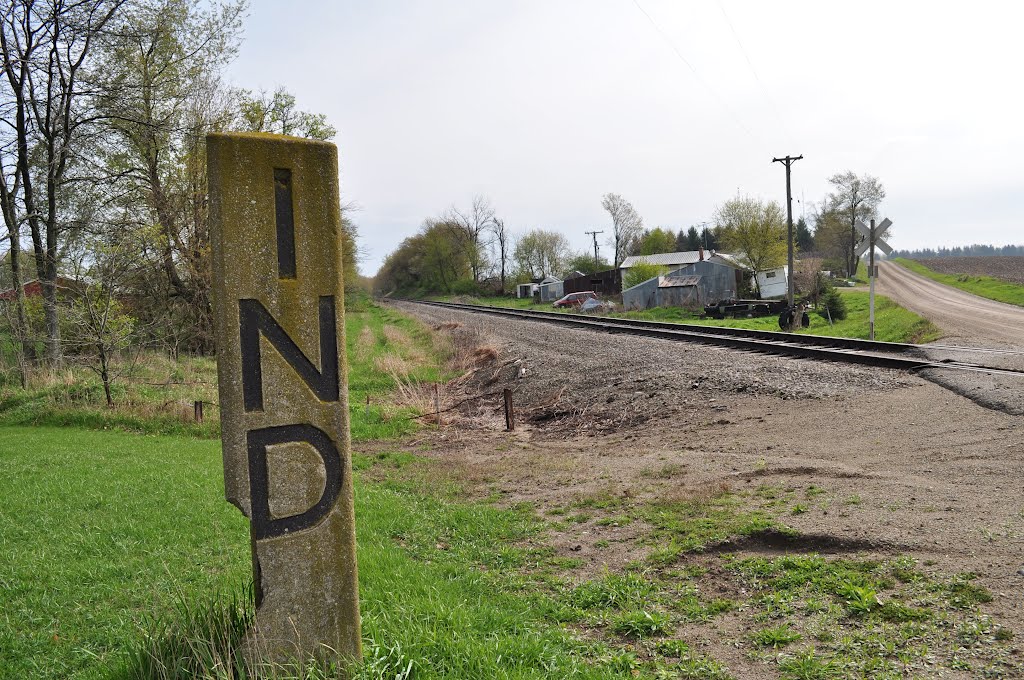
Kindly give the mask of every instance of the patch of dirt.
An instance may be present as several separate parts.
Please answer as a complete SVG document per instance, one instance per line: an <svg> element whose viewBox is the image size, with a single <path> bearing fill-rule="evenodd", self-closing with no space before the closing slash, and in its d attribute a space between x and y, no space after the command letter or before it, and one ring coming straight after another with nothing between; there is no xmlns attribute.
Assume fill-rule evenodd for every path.
<svg viewBox="0 0 1024 680"><path fill-rule="evenodd" d="M726 553L739 552L759 554L817 553L824 554L902 552L907 550L907 546L865 539L839 537L827 534L801 533L797 534L773 529L766 529L747 536L730 539L708 547L704 552L715 553Z"/></svg>

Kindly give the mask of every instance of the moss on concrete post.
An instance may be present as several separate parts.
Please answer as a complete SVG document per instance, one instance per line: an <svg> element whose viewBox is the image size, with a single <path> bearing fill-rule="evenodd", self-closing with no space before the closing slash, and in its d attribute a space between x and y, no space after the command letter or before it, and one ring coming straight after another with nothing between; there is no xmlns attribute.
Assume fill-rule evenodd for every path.
<svg viewBox="0 0 1024 680"><path fill-rule="evenodd" d="M256 623L248 638L250 655L277 660L338 654L355 659L361 655L346 377L341 226L336 147L332 144L275 135L231 133L207 136L215 320L226 498L250 518L257 610Z"/></svg>

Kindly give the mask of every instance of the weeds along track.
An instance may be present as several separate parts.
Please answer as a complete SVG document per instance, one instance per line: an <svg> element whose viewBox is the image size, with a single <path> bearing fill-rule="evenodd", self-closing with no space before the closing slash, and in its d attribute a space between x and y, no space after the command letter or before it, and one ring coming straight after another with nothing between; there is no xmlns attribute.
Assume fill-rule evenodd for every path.
<svg viewBox="0 0 1024 680"><path fill-rule="evenodd" d="M872 366L909 371L936 369L1024 377L1024 371L994 367L974 363L948 360L938 361L924 357L921 345L768 331L628 319L433 301L403 300L405 302L442 307L464 311L548 323L606 333L630 334L667 340L715 345L743 351ZM1005 351L947 346L928 346L929 350L970 351L980 353Z"/></svg>

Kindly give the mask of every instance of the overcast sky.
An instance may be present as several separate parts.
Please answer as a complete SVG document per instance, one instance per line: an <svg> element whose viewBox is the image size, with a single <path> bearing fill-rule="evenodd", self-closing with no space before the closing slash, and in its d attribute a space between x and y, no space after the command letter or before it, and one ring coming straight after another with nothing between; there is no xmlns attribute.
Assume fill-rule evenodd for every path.
<svg viewBox="0 0 1024 680"><path fill-rule="evenodd" d="M542 227L562 231L576 248L590 247L586 230L611 228L600 203L603 193L618 192L634 204L648 226L686 227L711 219L716 206L739 192L785 202L784 169L772 157L804 154L793 167L794 218L825 195L829 175L846 170L878 176L889 194L880 211L893 220L891 246L905 248L987 242L1024 243L1024 91L1022 87L1024 2L778 2L726 0L378 0L374 2L303 0L302 4L252 0L244 44L229 76L236 85L254 89L284 86L298 97L300 108L326 114L339 131L342 196L361 207L355 215L368 256L361 269L373 275L383 258L428 218L453 205L467 207L476 193L486 195L513 231Z"/></svg>

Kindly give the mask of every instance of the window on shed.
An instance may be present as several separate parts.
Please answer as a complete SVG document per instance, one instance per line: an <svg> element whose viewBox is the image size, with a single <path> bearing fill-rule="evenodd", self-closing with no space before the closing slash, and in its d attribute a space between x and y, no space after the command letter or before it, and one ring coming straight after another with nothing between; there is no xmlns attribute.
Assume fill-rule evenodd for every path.
<svg viewBox="0 0 1024 680"><path fill-rule="evenodd" d="M765 277L768 278L775 278L776 276L776 272L772 271L765 273Z"/></svg>

